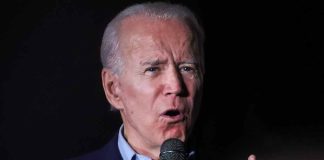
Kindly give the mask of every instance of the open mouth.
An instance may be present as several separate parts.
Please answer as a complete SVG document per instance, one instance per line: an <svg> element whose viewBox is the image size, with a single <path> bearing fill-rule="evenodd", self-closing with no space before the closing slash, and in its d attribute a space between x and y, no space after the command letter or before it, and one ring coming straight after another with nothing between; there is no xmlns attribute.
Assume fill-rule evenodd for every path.
<svg viewBox="0 0 324 160"><path fill-rule="evenodd" d="M180 115L180 111L178 110L169 110L165 112L164 115L166 116L173 117L179 115Z"/></svg>
<svg viewBox="0 0 324 160"><path fill-rule="evenodd" d="M176 123L184 120L185 116L184 115L180 110L176 109L172 109L165 111L162 115L162 117L166 118L168 121L168 122L172 123Z"/></svg>

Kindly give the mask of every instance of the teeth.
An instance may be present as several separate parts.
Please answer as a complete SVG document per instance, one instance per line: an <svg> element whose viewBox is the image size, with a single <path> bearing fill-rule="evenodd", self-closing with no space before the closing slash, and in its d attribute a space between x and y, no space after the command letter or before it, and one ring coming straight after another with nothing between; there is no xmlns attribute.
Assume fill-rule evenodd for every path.
<svg viewBox="0 0 324 160"><path fill-rule="evenodd" d="M172 116L176 116L180 114L181 113L177 110L170 110L166 112L165 115Z"/></svg>

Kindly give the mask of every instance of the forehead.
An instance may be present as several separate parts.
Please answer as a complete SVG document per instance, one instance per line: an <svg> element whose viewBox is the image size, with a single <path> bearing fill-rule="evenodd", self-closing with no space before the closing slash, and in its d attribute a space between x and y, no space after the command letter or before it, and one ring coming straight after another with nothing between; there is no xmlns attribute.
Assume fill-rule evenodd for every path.
<svg viewBox="0 0 324 160"><path fill-rule="evenodd" d="M191 47L192 39L192 34L189 29L187 25L180 21L175 19L163 19L144 16L136 16L132 17L129 17L123 20L121 24L120 31L120 48L122 51L122 53L128 56L131 56L136 53L139 53L144 56L146 52L151 53L171 53L177 56L183 57L188 56L192 57L193 52Z"/></svg>
<svg viewBox="0 0 324 160"><path fill-rule="evenodd" d="M144 29L149 32L149 31L160 30L162 29L167 30L169 29L179 31L186 32L190 33L189 29L186 23L179 18L171 18L173 17L168 18L164 18L156 16L140 15L133 15L135 16L131 16L127 17L121 21L121 30L124 31L133 31L131 32L138 31ZM165 27L165 25L169 26L171 27ZM129 29L132 28L131 30Z"/></svg>

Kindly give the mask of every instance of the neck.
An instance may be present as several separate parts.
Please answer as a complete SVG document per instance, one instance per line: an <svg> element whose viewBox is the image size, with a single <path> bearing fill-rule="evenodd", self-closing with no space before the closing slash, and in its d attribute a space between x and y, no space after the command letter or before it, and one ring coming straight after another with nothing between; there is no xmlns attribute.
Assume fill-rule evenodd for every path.
<svg viewBox="0 0 324 160"><path fill-rule="evenodd" d="M152 145L152 144L147 138L143 137L140 133L136 132L136 129L132 128L132 126L124 122L126 121L126 120L123 113L121 111L121 116L124 123L123 135L125 139L132 149L138 154L140 154L148 157L152 159L153 160L159 160L160 149L161 145Z"/></svg>
<svg viewBox="0 0 324 160"><path fill-rule="evenodd" d="M159 160L160 148L160 146L155 146L155 147L148 144L146 140L139 135L135 134L133 134L129 133L129 131L125 125L124 127L124 131L123 133L125 138L128 143L136 153L146 156L154 160Z"/></svg>

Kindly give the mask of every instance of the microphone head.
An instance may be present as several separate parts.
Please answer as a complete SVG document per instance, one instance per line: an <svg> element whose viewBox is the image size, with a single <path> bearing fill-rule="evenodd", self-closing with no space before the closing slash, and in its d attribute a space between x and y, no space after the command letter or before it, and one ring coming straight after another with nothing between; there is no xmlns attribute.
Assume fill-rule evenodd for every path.
<svg viewBox="0 0 324 160"><path fill-rule="evenodd" d="M160 160L187 160L187 155L185 151L185 147L184 143L180 140L175 138L171 138L164 141L161 146L160 155Z"/></svg>

